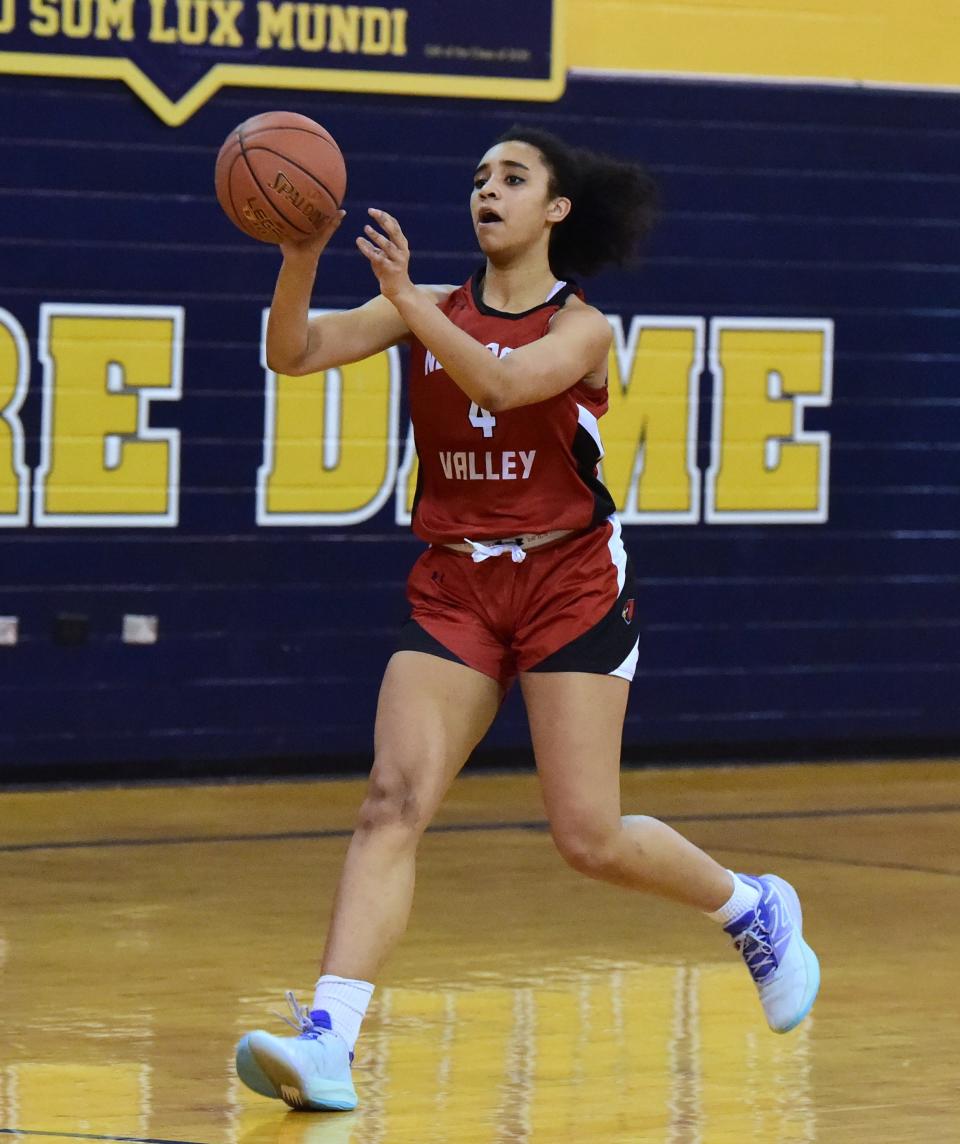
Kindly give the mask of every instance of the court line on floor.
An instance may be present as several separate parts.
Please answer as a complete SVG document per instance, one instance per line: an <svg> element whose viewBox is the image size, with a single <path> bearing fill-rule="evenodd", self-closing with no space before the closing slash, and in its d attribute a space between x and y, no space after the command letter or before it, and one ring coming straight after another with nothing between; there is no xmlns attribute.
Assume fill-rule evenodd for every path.
<svg viewBox="0 0 960 1144"><path fill-rule="evenodd" d="M0 1128L0 1135L69 1139L92 1141L122 1142L120 1144L201 1144L201 1142L169 1139L165 1138L147 1138L127 1136L54 1132L11 1128Z"/></svg>
<svg viewBox="0 0 960 1144"><path fill-rule="evenodd" d="M951 877L960 877L960 870L893 862L838 857L788 851L772 850L764 848L750 849L720 845L709 849L714 853L724 852L733 854L758 855L810 862L821 862L826 864L862 868L891 870L901 872L913 872L940 875Z"/></svg>
<svg viewBox="0 0 960 1144"><path fill-rule="evenodd" d="M101 838L97 839L0 844L0 854L30 852L42 850L79 850L86 849L183 845L340 839L351 837L353 826L345 828L219 835L188 835L147 838ZM856 817L902 816L960 812L960 803L891 807L850 807L846 808L664 815L663 820L672 824L687 824L752 821L803 820ZM508 822L484 822L437 824L428 828L427 834L520 831L546 831L550 826L544 819Z"/></svg>

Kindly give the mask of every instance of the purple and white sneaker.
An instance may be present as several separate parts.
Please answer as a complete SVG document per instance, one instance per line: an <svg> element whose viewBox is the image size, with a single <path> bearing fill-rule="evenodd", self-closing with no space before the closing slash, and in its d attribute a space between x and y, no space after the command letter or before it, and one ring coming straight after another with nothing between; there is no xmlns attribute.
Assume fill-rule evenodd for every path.
<svg viewBox="0 0 960 1144"><path fill-rule="evenodd" d="M814 952L802 938L802 913L797 893L789 883L777 876L768 874L757 877L739 874L740 878L757 889L761 896L755 909L744 914L724 928L732 936L734 945L742 957L755 982L769 1027L776 1033L786 1033L796 1027L809 1014L817 995L820 982L819 962Z"/></svg>
<svg viewBox="0 0 960 1144"><path fill-rule="evenodd" d="M286 994L294 1019L281 1018L299 1032L297 1037L278 1037L261 1030L248 1033L239 1042L236 1053L236 1068L239 1077L247 1087L262 1095L279 1099L296 1109L347 1111L356 1108L358 1100L351 1076L352 1054L343 1040L333 1032L329 1014L323 1010L309 1011L300 1007L291 991Z"/></svg>

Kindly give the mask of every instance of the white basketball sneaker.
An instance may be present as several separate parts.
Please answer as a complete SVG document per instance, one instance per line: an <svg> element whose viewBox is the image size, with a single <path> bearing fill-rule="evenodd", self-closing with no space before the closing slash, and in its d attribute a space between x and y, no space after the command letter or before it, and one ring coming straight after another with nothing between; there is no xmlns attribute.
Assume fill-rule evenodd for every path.
<svg viewBox="0 0 960 1144"><path fill-rule="evenodd" d="M347 1111L356 1108L358 1099L351 1077L352 1054L343 1040L332 1032L331 1016L324 1010L307 1011L298 1004L292 992L285 993L294 1018L281 1018L299 1032L296 1037L278 1037L261 1030L248 1033L237 1043L236 1067L239 1078L247 1087L264 1096L280 1099L295 1109Z"/></svg>
<svg viewBox="0 0 960 1144"><path fill-rule="evenodd" d="M817 995L820 982L819 962L814 952L802 937L802 912L796 891L788 882L774 875L755 877L739 874L740 878L758 889L761 897L756 907L725 927L725 932L731 935L755 982L768 1024L775 1033L786 1033L793 1029L809 1014Z"/></svg>

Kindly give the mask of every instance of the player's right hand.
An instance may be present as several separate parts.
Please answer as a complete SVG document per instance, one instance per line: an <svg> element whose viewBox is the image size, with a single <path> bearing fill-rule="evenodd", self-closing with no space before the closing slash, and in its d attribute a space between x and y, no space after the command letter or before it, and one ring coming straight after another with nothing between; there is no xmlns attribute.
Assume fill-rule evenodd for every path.
<svg viewBox="0 0 960 1144"><path fill-rule="evenodd" d="M280 248L284 257L301 258L305 256L319 257L338 228L346 214L345 210L339 209L334 215L327 218L318 230L312 235L294 240L285 240L280 243Z"/></svg>

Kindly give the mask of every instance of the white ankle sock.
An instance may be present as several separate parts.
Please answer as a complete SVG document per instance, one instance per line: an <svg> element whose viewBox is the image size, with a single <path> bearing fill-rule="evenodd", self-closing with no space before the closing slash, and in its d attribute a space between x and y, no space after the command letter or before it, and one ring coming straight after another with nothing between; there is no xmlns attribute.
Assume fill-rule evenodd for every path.
<svg viewBox="0 0 960 1144"><path fill-rule="evenodd" d="M347 979L328 974L320 977L316 984L312 1010L325 1010L329 1013L334 1031L347 1045L352 1053L375 985L364 981Z"/></svg>
<svg viewBox="0 0 960 1144"><path fill-rule="evenodd" d="M755 908L760 899L760 892L753 886L739 878L733 871L728 871L733 879L733 888L731 896L726 903L717 910L707 914L711 919L723 925L727 925L748 911Z"/></svg>

